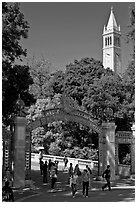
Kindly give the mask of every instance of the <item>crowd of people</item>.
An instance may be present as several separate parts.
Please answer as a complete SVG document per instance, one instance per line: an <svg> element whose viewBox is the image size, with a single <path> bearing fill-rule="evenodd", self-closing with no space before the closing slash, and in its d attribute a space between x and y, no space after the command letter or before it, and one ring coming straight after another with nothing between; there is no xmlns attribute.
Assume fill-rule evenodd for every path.
<svg viewBox="0 0 137 204"><path fill-rule="evenodd" d="M62 169L62 171L66 171L67 169L68 175L68 183L71 189L73 198L75 198L75 195L78 189L81 188L82 188L83 196L87 198L89 193L89 188L91 187L92 183L92 171L88 165L86 165L84 170L82 172L80 169L78 164L75 165L75 168L71 162L68 166L68 158L65 156L63 160L64 161L64 165ZM40 159L40 170L41 174L43 177L43 183L51 182L51 190L55 190L55 185L57 181L58 177L58 165L59 161L56 160L52 162L50 158L49 161L45 161L45 164L43 161L41 156ZM106 170L103 173L102 177L105 178L107 183L102 187L102 190L104 190L107 186L109 190L111 190L110 183L110 178L111 174L110 170L110 166L108 165Z"/></svg>
<svg viewBox="0 0 137 204"><path fill-rule="evenodd" d="M51 159L48 159L50 160L44 162L43 160L43 156L41 153L39 156L40 172L43 177L43 184L48 184L46 183L51 182L51 189L54 190L58 175L58 164L59 162L55 160L56 161L51 161Z"/></svg>
<svg viewBox="0 0 137 204"><path fill-rule="evenodd" d="M82 172L80 169L78 164L75 165L75 168L71 162L68 166L68 159L65 155L63 162L64 160L64 166L62 169L62 171L66 171L67 169L68 177L68 181L67 181L71 189L73 198L75 198L76 193L79 188L82 188L83 196L87 198L89 193L89 188L91 187L92 183L92 171L88 165L86 165L84 170ZM41 152L39 156L40 173L43 178L43 183L44 185L48 183L50 183L51 187L51 191L55 191L55 188L58 177L58 167L59 161L55 160L53 162L50 158L48 161L43 161L43 156ZM11 178L10 180L9 173L8 173L6 178L5 179L5 185L2 189L2 194L3 202L13 202L14 200L13 192L11 187L10 184ZM104 190L107 186L109 191L111 190L110 181L111 176L110 165L108 165L106 169L103 173L102 177L105 178L106 182L106 184L102 186L102 190Z"/></svg>

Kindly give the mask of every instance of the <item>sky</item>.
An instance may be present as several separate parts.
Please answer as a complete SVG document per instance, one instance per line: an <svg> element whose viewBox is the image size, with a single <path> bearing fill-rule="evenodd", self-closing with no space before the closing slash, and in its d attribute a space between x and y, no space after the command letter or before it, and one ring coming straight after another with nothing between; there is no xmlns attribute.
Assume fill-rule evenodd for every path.
<svg viewBox="0 0 137 204"><path fill-rule="evenodd" d="M126 43L126 35L128 31L128 26L130 22L129 17L129 7L135 3L133 2L68 2L21 2L20 5L20 9L24 14L25 20L27 20L30 26L28 35L28 39L21 39L21 45L27 49L27 58L35 57L40 60L43 57L51 62L53 66L52 70L65 70L66 65L72 62L76 59L79 60L84 57L92 57L98 60L102 60L102 39L103 27L107 24L110 14L111 6L113 6L114 12L115 17L118 25L120 25L122 35L121 40L122 62L122 66L124 70L127 66L130 58L131 49L131 45Z"/></svg>

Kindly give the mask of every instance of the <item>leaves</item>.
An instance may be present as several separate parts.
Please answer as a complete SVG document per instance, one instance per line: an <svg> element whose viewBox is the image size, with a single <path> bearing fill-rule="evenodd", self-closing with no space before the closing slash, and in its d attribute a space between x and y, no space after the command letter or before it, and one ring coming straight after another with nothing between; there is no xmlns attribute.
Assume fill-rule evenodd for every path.
<svg viewBox="0 0 137 204"><path fill-rule="evenodd" d="M50 62L44 59L36 60L34 58L30 64L30 74L33 79L33 83L30 87L30 93L33 94L36 99L44 98L48 96L48 94L50 91L49 85L50 83L50 70L51 66L52 66Z"/></svg>
<svg viewBox="0 0 137 204"><path fill-rule="evenodd" d="M22 37L25 38L27 38L28 29L29 27L28 22L24 20L24 16L23 13L20 12L19 4L17 3L9 3L3 2L2 5L2 52L3 60L6 61L10 62L14 62L16 58L20 58L22 55L25 56L26 56L26 50L25 50L20 46L19 42Z"/></svg>
<svg viewBox="0 0 137 204"><path fill-rule="evenodd" d="M21 59L22 56L26 56L26 50L22 48L20 44L19 43L22 37L23 38L27 38L28 29L29 27L28 23L24 18L24 14L20 12L19 4L17 3L11 3L3 2L2 5L2 83L3 87L2 91L3 109L3 123L8 126L10 123L10 118L12 114L15 114L14 106L19 94L21 95L22 100L24 100L26 106L29 106L34 100L31 94L28 93L29 87L29 85L33 82L31 77L29 73L29 68L28 66L20 65L15 65L15 60L17 59Z"/></svg>
<svg viewBox="0 0 137 204"><path fill-rule="evenodd" d="M29 85L33 83L32 79L30 76L29 71L29 67L27 66L16 65L12 67L11 66L5 78L3 78L3 91L2 95L3 97L3 101L2 106L3 104L3 122L7 125L9 125L9 121L11 114L16 113L15 110L15 104L18 98L18 95L21 94L21 98L25 103L26 106L29 106L34 100L32 96L28 93L29 87Z"/></svg>

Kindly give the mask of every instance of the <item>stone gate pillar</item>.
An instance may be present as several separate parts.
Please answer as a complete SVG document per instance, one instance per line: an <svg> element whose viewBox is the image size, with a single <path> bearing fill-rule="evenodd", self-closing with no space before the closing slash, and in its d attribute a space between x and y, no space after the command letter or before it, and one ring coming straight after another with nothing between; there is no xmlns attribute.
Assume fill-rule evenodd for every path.
<svg viewBox="0 0 137 204"><path fill-rule="evenodd" d="M102 157L101 155L100 162L99 160L100 166L102 163L102 168L101 166L100 170L101 171L103 172L100 172L100 175L102 174L105 169L108 164L110 165L111 171L111 179L114 180L115 180L115 130L116 128L115 123L102 123L102 150L100 148L99 151L102 151Z"/></svg>
<svg viewBox="0 0 137 204"><path fill-rule="evenodd" d="M134 123L131 129L132 129L132 134L131 147L131 174L135 174L135 125Z"/></svg>
<svg viewBox="0 0 137 204"><path fill-rule="evenodd" d="M18 187L17 188L25 186L25 144L26 136L25 138L26 132L26 118L24 117L16 117L15 120L15 133L14 154L14 184L13 182L14 187Z"/></svg>

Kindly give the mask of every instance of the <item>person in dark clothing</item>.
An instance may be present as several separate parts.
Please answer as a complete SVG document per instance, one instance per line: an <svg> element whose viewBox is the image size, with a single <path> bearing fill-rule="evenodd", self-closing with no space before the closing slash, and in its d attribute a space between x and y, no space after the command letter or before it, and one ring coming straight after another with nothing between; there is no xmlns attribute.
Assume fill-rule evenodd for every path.
<svg viewBox="0 0 137 204"><path fill-rule="evenodd" d="M92 183L92 171L88 165L86 165L86 168L90 175L90 180L89 187L91 187Z"/></svg>
<svg viewBox="0 0 137 204"><path fill-rule="evenodd" d="M89 186L90 182L90 174L88 170L86 169L85 168L82 175L83 185L83 197L88 197ZM85 192L86 190L86 194L85 196Z"/></svg>
<svg viewBox="0 0 137 204"><path fill-rule="evenodd" d="M48 169L50 172L51 169L52 163L51 159L49 159L48 165Z"/></svg>
<svg viewBox="0 0 137 204"><path fill-rule="evenodd" d="M43 158L43 154L42 150L40 150L39 155L39 165L40 163L41 162Z"/></svg>
<svg viewBox="0 0 137 204"><path fill-rule="evenodd" d="M43 166L43 183L47 183L48 182L47 177L47 171L48 173L47 169L48 167L47 162L46 160Z"/></svg>
<svg viewBox="0 0 137 204"><path fill-rule="evenodd" d="M58 174L58 165L59 161L56 160L55 163L56 174Z"/></svg>
<svg viewBox="0 0 137 204"><path fill-rule="evenodd" d="M107 165L107 168L103 173L102 177L106 179L107 183L103 186L102 185L102 190L104 190L108 185L109 192L111 190L110 181L111 176L110 165Z"/></svg>
<svg viewBox="0 0 137 204"><path fill-rule="evenodd" d="M80 172L79 165L77 163L74 169L74 173L75 171L79 177L81 174L81 170Z"/></svg>
<svg viewBox="0 0 137 204"><path fill-rule="evenodd" d="M44 163L41 159L40 164L40 172L42 176L43 174L43 167Z"/></svg>
<svg viewBox="0 0 137 204"><path fill-rule="evenodd" d="M64 162L64 171L67 166L68 160L67 156L66 155L63 160Z"/></svg>
<svg viewBox="0 0 137 204"><path fill-rule="evenodd" d="M2 201L5 202L14 202L14 198L12 189L9 185L9 182L7 181L6 180L5 185L2 189Z"/></svg>
<svg viewBox="0 0 137 204"><path fill-rule="evenodd" d="M70 183L70 178L72 177L73 173L73 164L71 162L69 168L68 172L69 174L68 183Z"/></svg>

